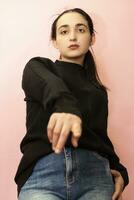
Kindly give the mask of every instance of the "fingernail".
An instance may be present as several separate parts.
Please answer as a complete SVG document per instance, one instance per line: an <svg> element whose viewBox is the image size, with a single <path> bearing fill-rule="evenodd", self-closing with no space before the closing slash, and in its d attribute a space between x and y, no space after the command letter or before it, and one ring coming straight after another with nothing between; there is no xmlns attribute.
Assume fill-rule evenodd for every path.
<svg viewBox="0 0 134 200"><path fill-rule="evenodd" d="M55 149L55 153L60 153L60 150L59 149Z"/></svg>
<svg viewBox="0 0 134 200"><path fill-rule="evenodd" d="M77 141L76 143L75 141L74 146L77 147L78 145Z"/></svg>

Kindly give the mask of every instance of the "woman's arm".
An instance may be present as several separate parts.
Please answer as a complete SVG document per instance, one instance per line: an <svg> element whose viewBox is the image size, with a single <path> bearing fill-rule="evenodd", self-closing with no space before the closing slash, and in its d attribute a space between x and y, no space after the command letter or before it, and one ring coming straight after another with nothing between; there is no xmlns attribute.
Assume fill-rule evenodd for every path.
<svg viewBox="0 0 134 200"><path fill-rule="evenodd" d="M77 100L73 95L69 89L67 87L62 79L55 75L52 71L51 64L49 67L48 60L50 59L45 58L35 57L31 59L30 60L26 65L23 72L22 83L22 87L24 91L26 96L25 100L36 101L44 106L44 111L47 107L48 108L52 109L53 112L63 112L75 114L79 116L81 119L81 114L78 108L77 104Z"/></svg>
<svg viewBox="0 0 134 200"><path fill-rule="evenodd" d="M65 84L62 79L57 76L53 71L51 63L52 61L46 58L36 57L30 60L26 65L23 72L22 87L24 91L26 96L25 101L35 101L42 105L45 110L50 110L51 116L48 123L47 132L48 138L52 145L53 150L58 153L63 149L70 132L72 132L72 143L76 148L78 140L81 135L81 126L82 122L81 118L81 114L77 106L77 100L70 91Z"/></svg>
<svg viewBox="0 0 134 200"><path fill-rule="evenodd" d="M106 137L106 142L111 149L111 153L109 153L109 159L111 171L112 169L113 171L115 170L119 172L123 179L124 180L123 189L124 191L124 189L129 182L129 179L127 170L123 164L122 166L122 162L121 164L120 159L117 154L115 150L114 146L111 141L109 137ZM108 92L106 91L107 107L107 117L108 115L108 103L109 101L108 96ZM114 174L112 174L114 178L115 177Z"/></svg>

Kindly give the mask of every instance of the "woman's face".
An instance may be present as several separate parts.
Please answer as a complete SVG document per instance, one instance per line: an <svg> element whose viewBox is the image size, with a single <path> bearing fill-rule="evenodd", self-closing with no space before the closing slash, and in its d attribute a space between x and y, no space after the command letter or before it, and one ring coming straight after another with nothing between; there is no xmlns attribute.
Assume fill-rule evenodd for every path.
<svg viewBox="0 0 134 200"><path fill-rule="evenodd" d="M53 40L53 43L54 47L58 49L62 58L62 60L68 60L83 59L80 61L83 61L85 54L88 50L90 45L92 44L91 39L91 35L89 31L88 24L87 22L82 15L76 12L68 12L70 13L66 13L59 18L57 22L56 33L56 40ZM78 45L78 47L68 47L71 45Z"/></svg>

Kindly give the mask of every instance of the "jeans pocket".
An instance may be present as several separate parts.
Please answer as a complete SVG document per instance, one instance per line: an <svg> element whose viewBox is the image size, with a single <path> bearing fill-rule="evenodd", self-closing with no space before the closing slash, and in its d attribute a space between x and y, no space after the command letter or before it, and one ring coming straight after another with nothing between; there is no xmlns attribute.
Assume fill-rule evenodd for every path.
<svg viewBox="0 0 134 200"><path fill-rule="evenodd" d="M94 151L91 153L98 159L104 163L104 167L108 176L112 179L110 180L113 180L112 173L111 174L110 164L108 158L105 157Z"/></svg>
<svg viewBox="0 0 134 200"><path fill-rule="evenodd" d="M98 159L102 161L109 162L109 160L105 157L94 151L92 151L92 154Z"/></svg>

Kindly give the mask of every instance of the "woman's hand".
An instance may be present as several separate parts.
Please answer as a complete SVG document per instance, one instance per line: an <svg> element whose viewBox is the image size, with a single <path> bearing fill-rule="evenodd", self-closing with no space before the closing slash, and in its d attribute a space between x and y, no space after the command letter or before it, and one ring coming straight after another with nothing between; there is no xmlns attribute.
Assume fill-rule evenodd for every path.
<svg viewBox="0 0 134 200"><path fill-rule="evenodd" d="M124 181L119 171L115 170L112 170L111 168L111 172L114 178L115 182L115 190L112 197L112 200L122 200L122 193L124 185Z"/></svg>
<svg viewBox="0 0 134 200"><path fill-rule="evenodd" d="M81 126L82 122L80 118L76 115L68 113L53 113L50 117L47 128L47 132L49 140L52 144L53 151L54 149L56 153L60 153L62 149L63 149L67 139L70 133L71 130L72 132L72 136L71 140L74 147L77 147L78 145L78 141L81 135L82 130Z"/></svg>

